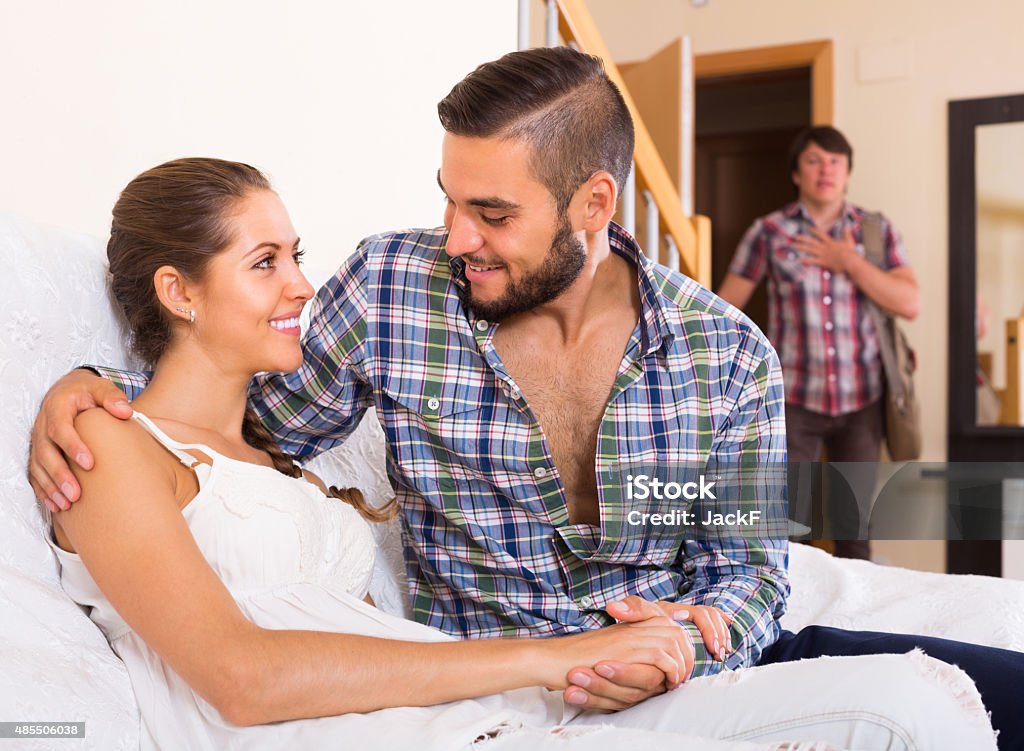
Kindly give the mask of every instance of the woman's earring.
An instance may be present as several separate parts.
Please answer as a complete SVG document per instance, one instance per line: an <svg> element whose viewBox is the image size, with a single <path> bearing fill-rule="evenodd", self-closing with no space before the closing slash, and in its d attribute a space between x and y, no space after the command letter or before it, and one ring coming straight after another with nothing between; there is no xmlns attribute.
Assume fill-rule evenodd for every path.
<svg viewBox="0 0 1024 751"><path fill-rule="evenodd" d="M191 324L195 324L195 318L196 318L194 309L188 309L181 307L176 307L176 311L183 313L187 312L189 315L189 320Z"/></svg>

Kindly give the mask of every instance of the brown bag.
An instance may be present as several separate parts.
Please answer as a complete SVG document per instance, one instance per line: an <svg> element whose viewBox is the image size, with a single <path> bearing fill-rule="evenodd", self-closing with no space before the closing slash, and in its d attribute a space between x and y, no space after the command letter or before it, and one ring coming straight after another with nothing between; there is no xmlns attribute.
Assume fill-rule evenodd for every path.
<svg viewBox="0 0 1024 751"><path fill-rule="evenodd" d="M892 315L886 312L865 296L865 303L879 336L885 388L885 434L888 453L893 461L915 460L920 457L922 438L920 407L914 389L913 374L916 369L916 358L907 338ZM885 240L883 236L881 215L876 213L864 213L861 226L865 257L876 266L885 270Z"/></svg>

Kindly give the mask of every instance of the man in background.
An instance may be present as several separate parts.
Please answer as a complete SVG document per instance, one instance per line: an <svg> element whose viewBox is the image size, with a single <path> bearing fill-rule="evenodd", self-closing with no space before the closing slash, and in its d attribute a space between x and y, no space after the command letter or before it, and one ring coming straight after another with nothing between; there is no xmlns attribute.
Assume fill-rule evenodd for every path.
<svg viewBox="0 0 1024 751"><path fill-rule="evenodd" d="M879 338L867 306L872 303L889 313L912 320L920 307L918 286L899 235L886 217L871 214L846 200L853 149L841 132L826 125L801 131L790 149L790 176L798 192L797 201L755 221L741 240L718 295L742 310L758 284L767 277L769 317L768 336L779 355L783 369L789 462L820 462L823 447L830 462L878 462L884 430L884 387ZM851 483L855 498L827 509L837 556L868 559L870 554L866 525L875 473L855 470ZM864 224L870 220L881 224L883 266L875 265L865 256ZM839 483L833 482L833 501L837 496Z"/></svg>

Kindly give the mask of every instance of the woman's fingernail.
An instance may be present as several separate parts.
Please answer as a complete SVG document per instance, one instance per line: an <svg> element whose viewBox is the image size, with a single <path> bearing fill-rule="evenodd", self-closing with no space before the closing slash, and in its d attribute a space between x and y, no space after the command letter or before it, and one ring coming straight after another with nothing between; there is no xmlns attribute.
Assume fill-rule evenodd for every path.
<svg viewBox="0 0 1024 751"><path fill-rule="evenodd" d="M721 649L720 642L716 639L713 646L713 650L716 655L720 655L721 653Z"/></svg>
<svg viewBox="0 0 1024 751"><path fill-rule="evenodd" d="M566 694L566 701L573 704L582 705L586 703L586 692L569 690Z"/></svg>
<svg viewBox="0 0 1024 751"><path fill-rule="evenodd" d="M571 682L575 685L585 688L589 686L592 681L589 675L582 673L575 673L571 678Z"/></svg>
<svg viewBox="0 0 1024 751"><path fill-rule="evenodd" d="M595 668L595 672L596 672L601 676L607 679L611 679L614 675L614 670L610 666L606 665L600 665Z"/></svg>
<svg viewBox="0 0 1024 751"><path fill-rule="evenodd" d="M86 463L88 460L88 455L83 452L76 454L75 459L76 462L80 467L85 468Z"/></svg>
<svg viewBox="0 0 1024 751"><path fill-rule="evenodd" d="M68 498L73 495L74 490L72 486L69 482L65 481L61 486L61 491L66 498Z"/></svg>
<svg viewBox="0 0 1024 751"><path fill-rule="evenodd" d="M57 507L52 501L48 499L44 499L44 504L51 513L57 513L59 509Z"/></svg>
<svg viewBox="0 0 1024 751"><path fill-rule="evenodd" d="M687 610L678 610L673 613L672 618L678 621L688 620L690 616L690 612Z"/></svg>

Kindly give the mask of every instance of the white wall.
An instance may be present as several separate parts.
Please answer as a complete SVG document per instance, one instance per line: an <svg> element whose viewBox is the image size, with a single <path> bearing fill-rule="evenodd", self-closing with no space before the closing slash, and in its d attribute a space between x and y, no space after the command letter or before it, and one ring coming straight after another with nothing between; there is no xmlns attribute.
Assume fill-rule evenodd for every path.
<svg viewBox="0 0 1024 751"><path fill-rule="evenodd" d="M268 171L290 211L313 265L336 267L362 236L390 229L441 224L442 203L435 179L442 133L435 105L474 66L515 49L515 0L377 0L353 3L183 0L173 2L39 0L0 3L0 70L4 71L0 109L0 209L105 237L117 192L138 172L172 157L203 155L247 161Z"/></svg>

